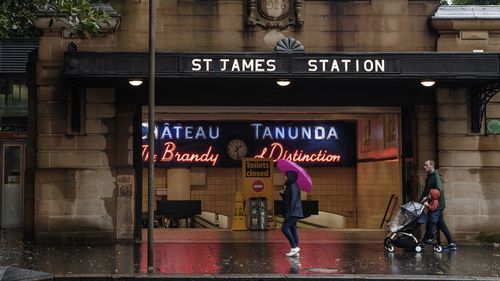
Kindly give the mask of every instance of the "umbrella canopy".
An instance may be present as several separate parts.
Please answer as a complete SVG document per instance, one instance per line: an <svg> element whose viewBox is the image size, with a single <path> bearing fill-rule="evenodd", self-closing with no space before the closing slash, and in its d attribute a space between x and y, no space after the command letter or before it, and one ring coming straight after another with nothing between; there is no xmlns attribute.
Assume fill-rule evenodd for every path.
<svg viewBox="0 0 500 281"><path fill-rule="evenodd" d="M300 189L306 192L311 192L312 190L312 179L304 169L293 161L279 159L278 161L277 159L277 168L284 173L287 171L294 171L298 173L298 176L297 183Z"/></svg>

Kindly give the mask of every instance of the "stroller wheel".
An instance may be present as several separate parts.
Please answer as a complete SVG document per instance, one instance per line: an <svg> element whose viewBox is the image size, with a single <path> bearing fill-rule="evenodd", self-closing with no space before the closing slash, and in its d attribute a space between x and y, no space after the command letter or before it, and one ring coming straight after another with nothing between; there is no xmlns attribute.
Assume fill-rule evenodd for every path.
<svg viewBox="0 0 500 281"><path fill-rule="evenodd" d="M420 253L422 251L422 247L420 245L416 245L418 246L415 246L415 252Z"/></svg>
<svg viewBox="0 0 500 281"><path fill-rule="evenodd" d="M385 246L385 250L387 250L387 251L392 253L393 251L394 253L394 246L390 245L389 246Z"/></svg>
<svg viewBox="0 0 500 281"><path fill-rule="evenodd" d="M440 245L436 245L437 246L434 246L433 250L435 251L433 252L441 253L442 251L442 247Z"/></svg>

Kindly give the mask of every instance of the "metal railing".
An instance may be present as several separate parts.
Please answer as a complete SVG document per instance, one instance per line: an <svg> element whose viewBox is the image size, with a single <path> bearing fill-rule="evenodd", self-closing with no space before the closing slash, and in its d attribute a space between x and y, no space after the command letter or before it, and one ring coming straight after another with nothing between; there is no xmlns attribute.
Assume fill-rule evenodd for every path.
<svg viewBox="0 0 500 281"><path fill-rule="evenodd" d="M392 204L393 204L393 200L396 204L397 200L397 196L395 194L391 194L391 196L388 203L382 220L380 224L379 228L382 228L385 222L388 222L390 219L391 218L387 219L387 215Z"/></svg>

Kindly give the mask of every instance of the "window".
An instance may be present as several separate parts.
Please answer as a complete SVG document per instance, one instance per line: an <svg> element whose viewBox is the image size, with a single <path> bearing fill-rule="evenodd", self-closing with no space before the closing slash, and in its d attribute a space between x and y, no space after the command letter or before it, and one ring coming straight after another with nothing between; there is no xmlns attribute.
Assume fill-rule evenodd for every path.
<svg viewBox="0 0 500 281"><path fill-rule="evenodd" d="M24 109L24 112L27 113L28 89L24 83L20 81L16 81L8 79L2 79L0 82L0 109L8 110L13 109L17 110L20 109Z"/></svg>
<svg viewBox="0 0 500 281"><path fill-rule="evenodd" d="M86 115L85 106L86 108L85 97L85 89L80 87L76 85L69 85L68 89L69 91L67 107L67 126L66 135L84 135L86 130L85 125Z"/></svg>
<svg viewBox="0 0 500 281"><path fill-rule="evenodd" d="M27 116L28 94L28 89L23 80L7 79L0 79L0 131L25 131L27 127Z"/></svg>

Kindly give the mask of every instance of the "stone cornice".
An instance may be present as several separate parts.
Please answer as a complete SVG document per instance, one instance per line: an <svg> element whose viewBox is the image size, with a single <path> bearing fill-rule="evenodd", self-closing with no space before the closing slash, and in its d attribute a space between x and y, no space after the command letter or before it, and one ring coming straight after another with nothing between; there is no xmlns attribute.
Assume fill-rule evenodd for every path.
<svg viewBox="0 0 500 281"><path fill-rule="evenodd" d="M466 5L462 6L456 5L442 5L438 9L430 19L433 28L440 33L463 31L500 31L500 7L493 5Z"/></svg>
<svg viewBox="0 0 500 281"><path fill-rule="evenodd" d="M102 22L98 23L100 29L97 33L108 33L116 31L121 22L121 16L118 12L114 10L110 4L101 3L99 4L92 4L95 8L103 10L110 16L110 24ZM43 12L39 12L35 20L34 19L35 26L44 32L60 32L64 30L66 26L62 23L58 21L54 21L51 27L50 22L53 17L54 12L48 11ZM67 37L63 31L62 36Z"/></svg>
<svg viewBox="0 0 500 281"><path fill-rule="evenodd" d="M431 25L437 32L442 33L450 32L469 31L496 31L500 32L500 19L439 19L431 18Z"/></svg>

